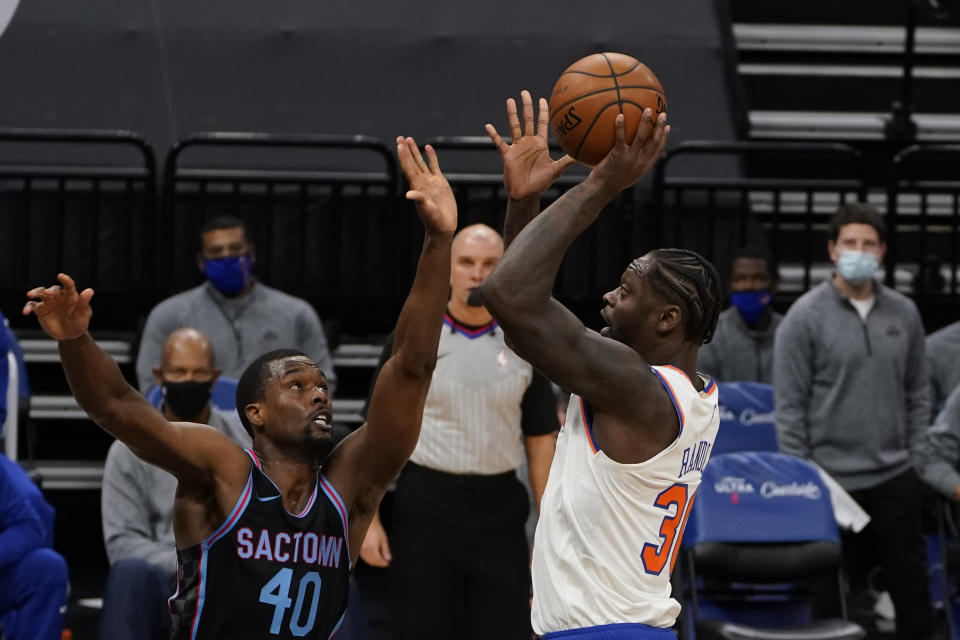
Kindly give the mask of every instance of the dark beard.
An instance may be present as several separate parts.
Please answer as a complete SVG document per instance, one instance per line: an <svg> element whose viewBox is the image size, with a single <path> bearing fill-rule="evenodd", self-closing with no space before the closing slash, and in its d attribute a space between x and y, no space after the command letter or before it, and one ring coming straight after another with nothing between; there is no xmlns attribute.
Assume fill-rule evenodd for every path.
<svg viewBox="0 0 960 640"><path fill-rule="evenodd" d="M479 288L474 288L469 290L466 301L466 305L473 307L483 307L483 302L481 294Z"/></svg>
<svg viewBox="0 0 960 640"><path fill-rule="evenodd" d="M303 435L302 442L304 449L309 451L315 465L321 465L330 454L337 443L331 432L330 437L324 438L319 438L309 432L309 428Z"/></svg>

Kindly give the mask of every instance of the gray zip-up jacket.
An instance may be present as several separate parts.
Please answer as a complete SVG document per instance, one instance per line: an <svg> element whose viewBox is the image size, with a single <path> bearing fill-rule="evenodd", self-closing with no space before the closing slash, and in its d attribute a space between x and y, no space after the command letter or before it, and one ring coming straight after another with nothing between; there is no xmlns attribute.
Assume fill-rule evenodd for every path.
<svg viewBox="0 0 960 640"><path fill-rule="evenodd" d="M719 315L717 327L711 342L701 347L698 353L697 370L707 374L721 382L745 381L772 384L773 366L774 336L783 316L771 310L770 324L763 330L752 329L745 322L737 309L732 306Z"/></svg>
<svg viewBox="0 0 960 640"><path fill-rule="evenodd" d="M776 423L779 446L783 452L816 461L848 491L875 486L907 470L911 465L911 450L922 444L930 414L929 388L924 349L924 329L914 302L877 282L875 302L865 321L830 279L803 295L788 311L775 337L774 376Z"/></svg>
<svg viewBox="0 0 960 640"><path fill-rule="evenodd" d="M955 322L929 335L926 340L926 350L931 389L932 410L934 417L960 382L960 322Z"/></svg>
<svg viewBox="0 0 960 640"><path fill-rule="evenodd" d="M927 436L919 450L917 461L918 468L924 481L948 498L952 498L954 490L960 483L960 473L957 468L960 461L960 387L956 387L948 397L945 405L928 431Z"/></svg>

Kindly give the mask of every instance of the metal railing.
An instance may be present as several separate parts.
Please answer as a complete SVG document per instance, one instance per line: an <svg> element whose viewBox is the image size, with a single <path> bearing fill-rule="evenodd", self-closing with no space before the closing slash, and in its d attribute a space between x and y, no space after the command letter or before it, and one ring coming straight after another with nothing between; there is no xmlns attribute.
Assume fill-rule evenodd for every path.
<svg viewBox="0 0 960 640"><path fill-rule="evenodd" d="M959 295L960 267L960 145L930 145L909 146L894 157L891 167L891 177L887 191L888 241L888 262L910 270L914 273L912 294L920 303Z"/></svg>
<svg viewBox="0 0 960 640"><path fill-rule="evenodd" d="M105 292L144 292L152 280L153 238L155 234L156 162L152 147L140 135L126 131L0 129L0 223L5 231L0 238L0 290L22 292L38 283L51 282L58 271L67 270L81 282Z"/></svg>
<svg viewBox="0 0 960 640"><path fill-rule="evenodd" d="M599 305L599 295L615 285L623 270L631 260L653 246L645 230L648 219L637 215L639 196L636 189L628 189L615 198L595 223L571 246L558 277L554 293L566 302ZM461 227L476 223L484 223L498 230L502 229L507 199L503 185L502 166L499 154L489 139L483 136L439 137L429 141L437 150L441 164L457 198ZM576 164L541 196L541 209L546 208L564 193L582 180L588 169ZM563 154L559 147L551 146L552 157L557 158Z"/></svg>
<svg viewBox="0 0 960 640"><path fill-rule="evenodd" d="M378 140L362 136L285 135L252 133L198 133L176 144L167 155L164 170L163 209L165 223L159 241L164 263L160 287L169 293L200 283L196 257L199 246L199 231L205 221L226 214L244 221L256 247L256 271L269 284L315 301L325 312L344 313L366 295L392 297L409 282L403 269L393 268L395 254L406 245L396 242L405 235L404 222L397 217L397 168L393 152Z"/></svg>
<svg viewBox="0 0 960 640"><path fill-rule="evenodd" d="M748 244L765 246L781 261L781 273L798 274L796 278L785 277L782 284L788 293L801 293L810 288L817 262L826 262L826 223L841 203L866 199L860 153L848 145L825 143L718 142L685 142L667 153L655 169L654 200L661 222L657 234L662 244L680 246L697 250L721 266L736 248ZM674 168L685 161L693 168L682 175Z"/></svg>

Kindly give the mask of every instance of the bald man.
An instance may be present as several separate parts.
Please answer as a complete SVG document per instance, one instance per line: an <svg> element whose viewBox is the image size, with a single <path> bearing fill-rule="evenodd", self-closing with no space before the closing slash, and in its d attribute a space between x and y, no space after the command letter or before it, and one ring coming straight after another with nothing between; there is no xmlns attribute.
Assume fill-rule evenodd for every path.
<svg viewBox="0 0 960 640"><path fill-rule="evenodd" d="M172 475L137 458L126 445L117 440L110 448L104 468L102 496L102 514L104 541L111 567L105 592L99 638L103 640L138 638L160 640L170 637L170 616L167 610L167 599L174 594L177 564L172 519L172 513L177 481ZM221 372L215 368L215 357L211 340L197 329L183 328L170 333L162 347L162 361L152 371L165 397L160 411L168 421L207 424L222 432L242 446L249 447L252 441L235 414L222 412L209 404L212 387Z"/></svg>
<svg viewBox="0 0 960 640"><path fill-rule="evenodd" d="M392 626L396 640L464 637L530 640L529 553L525 529L530 500L516 473L526 459L531 487L537 507L545 486L559 428L550 384L505 345L503 334L481 302L476 290L504 254L503 238L489 226L479 224L466 227L454 237L451 253L451 291L439 345L437 364L426 401L419 443L397 482L389 540L378 518L371 524L360 555L370 565L390 568L395 611ZM393 349L388 340L381 364Z"/></svg>

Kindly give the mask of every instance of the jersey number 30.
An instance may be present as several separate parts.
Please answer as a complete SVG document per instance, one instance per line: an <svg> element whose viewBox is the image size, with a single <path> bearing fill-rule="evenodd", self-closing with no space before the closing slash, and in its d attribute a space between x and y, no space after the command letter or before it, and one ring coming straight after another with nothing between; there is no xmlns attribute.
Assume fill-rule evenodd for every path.
<svg viewBox="0 0 960 640"><path fill-rule="evenodd" d="M270 633L275 635L279 634L287 610L293 605L293 611L289 623L290 632L297 637L305 636L311 631L315 623L316 613L321 586L321 578L317 572L308 572L300 578L295 604L290 597L290 590L293 574L293 570L289 568L282 568L262 587L260 594L260 602L274 606L274 612L270 629ZM301 625L300 620L309 588L311 596L311 602L306 605L308 613L306 620Z"/></svg>
<svg viewBox="0 0 960 640"><path fill-rule="evenodd" d="M688 496L688 488L686 484L678 483L669 487L658 495L653 505L669 512L664 516L659 529L660 544L644 543L641 553L642 560L645 571L649 574L660 575L667 564L669 558L669 569L672 573L688 516L696 493ZM674 505L676 509L671 516L670 511Z"/></svg>

